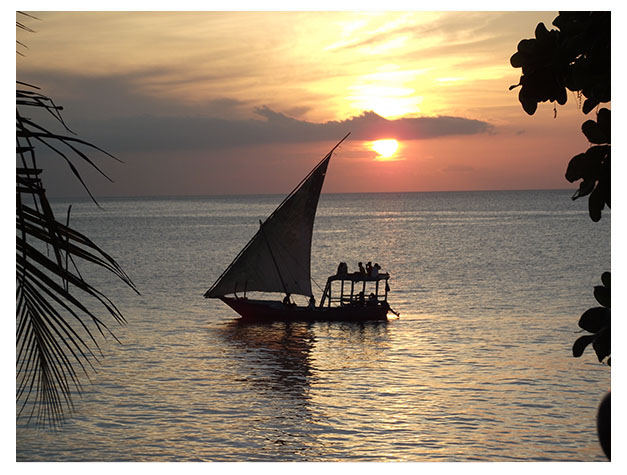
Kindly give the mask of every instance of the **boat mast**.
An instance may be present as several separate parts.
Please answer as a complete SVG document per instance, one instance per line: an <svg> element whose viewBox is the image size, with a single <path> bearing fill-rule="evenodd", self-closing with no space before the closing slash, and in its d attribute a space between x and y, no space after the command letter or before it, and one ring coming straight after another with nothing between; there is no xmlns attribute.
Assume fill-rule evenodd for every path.
<svg viewBox="0 0 627 475"><path fill-rule="evenodd" d="M260 228L260 232L261 232L268 247L269 252L276 270L282 285L287 296L289 293L286 286L277 263L271 248L270 243L263 229L263 224L261 220L259 220Z"/></svg>

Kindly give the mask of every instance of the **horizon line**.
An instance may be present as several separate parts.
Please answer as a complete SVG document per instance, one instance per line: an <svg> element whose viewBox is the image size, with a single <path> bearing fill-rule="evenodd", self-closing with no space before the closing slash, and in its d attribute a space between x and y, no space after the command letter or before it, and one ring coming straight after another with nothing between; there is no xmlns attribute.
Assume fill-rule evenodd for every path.
<svg viewBox="0 0 627 475"><path fill-rule="evenodd" d="M456 190L436 190L420 191L416 190L406 191L374 191L352 192L322 192L321 195L347 195L370 194L404 194L425 193L460 193L483 192L509 192L532 191L570 191L575 192L577 188L568 188L538 188L478 189ZM257 196L283 196L287 193L225 193L221 194L176 194L154 195L108 195L96 196L96 200L103 199L132 199L177 198L181 199L186 198L211 198L234 197ZM49 195L50 199L67 200L78 199L88 201L93 201L88 195L75 195L71 196L53 195Z"/></svg>

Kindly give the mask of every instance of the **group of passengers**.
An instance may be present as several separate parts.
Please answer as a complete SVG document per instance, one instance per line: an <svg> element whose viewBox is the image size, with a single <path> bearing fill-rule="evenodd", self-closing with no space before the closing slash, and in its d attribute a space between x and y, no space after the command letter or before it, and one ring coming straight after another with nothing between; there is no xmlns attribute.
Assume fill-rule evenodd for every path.
<svg viewBox="0 0 627 475"><path fill-rule="evenodd" d="M375 294L374 293L370 293L367 301L366 301L364 291L360 291L357 297L357 301L352 304L356 303L361 306L366 305L371 306L375 306L378 304L378 300Z"/></svg>
<svg viewBox="0 0 627 475"><path fill-rule="evenodd" d="M371 261L368 261L365 268L361 261L358 264L358 271L352 274L354 274L371 277L377 277L379 274L381 268L378 263L375 263L373 267ZM337 275L348 275L348 267L345 262L341 262L338 267Z"/></svg>
<svg viewBox="0 0 627 475"><path fill-rule="evenodd" d="M295 302L293 302L291 298L291 294L288 292L284 298L283 300L283 304L288 307L295 307L297 306ZM316 304L315 298L312 294L309 298L309 299L307 307L311 309L314 309Z"/></svg>
<svg viewBox="0 0 627 475"><path fill-rule="evenodd" d="M377 262L373 266L370 260L364 268L362 262L358 262L358 271L353 273L353 275L358 275L372 277L378 277L381 267ZM367 303L363 292L360 292L357 297L357 302L361 305L367 304L368 305L377 305L377 299L374 293L370 293ZM337 275L348 275L348 267L345 262L341 262L338 267L337 271ZM283 300L283 304L288 307L296 307L296 305L291 298L291 293L287 293ZM308 308L312 309L315 308L316 302L313 295L309 297Z"/></svg>

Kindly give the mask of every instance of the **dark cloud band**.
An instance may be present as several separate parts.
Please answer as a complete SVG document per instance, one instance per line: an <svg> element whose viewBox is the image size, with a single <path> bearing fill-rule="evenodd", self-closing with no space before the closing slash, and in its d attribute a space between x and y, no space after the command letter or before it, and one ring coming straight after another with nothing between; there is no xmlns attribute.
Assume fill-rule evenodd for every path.
<svg viewBox="0 0 627 475"><path fill-rule="evenodd" d="M262 118L232 120L208 117L156 117L152 116L130 117L92 121L84 121L81 127L91 138L99 143L115 144L116 148L122 151L179 150L216 149L274 143L301 143L334 140L350 131L352 140L375 140L383 138L395 138L401 140L430 139L438 137L457 135L471 135L491 132L493 128L488 122L449 116L406 118L388 120L370 111L346 120L315 123L294 119L264 107L255 110Z"/></svg>

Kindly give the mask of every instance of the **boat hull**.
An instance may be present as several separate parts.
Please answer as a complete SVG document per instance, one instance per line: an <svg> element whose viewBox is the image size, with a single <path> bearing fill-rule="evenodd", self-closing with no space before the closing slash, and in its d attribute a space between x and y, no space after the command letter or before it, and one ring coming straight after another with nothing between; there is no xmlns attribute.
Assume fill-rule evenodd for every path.
<svg viewBox="0 0 627 475"><path fill-rule="evenodd" d="M242 320L253 321L375 321L387 320L388 307L384 305L366 306L318 307L313 308L296 306L289 306L277 301L258 300L239 298L222 297L221 300L228 305L241 316Z"/></svg>

